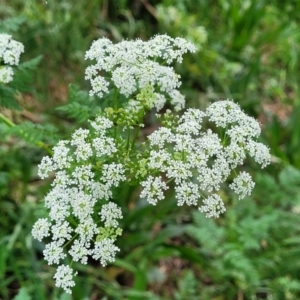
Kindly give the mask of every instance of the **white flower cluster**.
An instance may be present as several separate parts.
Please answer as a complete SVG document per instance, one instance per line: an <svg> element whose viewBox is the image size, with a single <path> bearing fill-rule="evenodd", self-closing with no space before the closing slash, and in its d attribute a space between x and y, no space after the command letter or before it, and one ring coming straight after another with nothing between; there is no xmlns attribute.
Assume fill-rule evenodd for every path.
<svg viewBox="0 0 300 300"><path fill-rule="evenodd" d="M230 175L232 170L243 163L247 154L263 167L270 163L270 155L268 147L254 140L260 135L260 125L255 119L246 115L236 103L228 100L214 103L203 112L197 109L189 109L179 118L177 128L161 127L149 136L150 153L146 168L157 174L158 170L165 175L168 180L173 180L175 184L175 193L179 205L187 204L196 206L202 201L199 210L205 213L207 217L217 217L225 211L225 206L217 192ZM140 184L144 187L140 195L155 205L158 200L164 199L164 192L168 187L159 174L157 177L150 176ZM251 176L245 172L241 172L233 181L230 187L241 199L250 194L254 186ZM224 128L224 134L222 138L211 130L201 130L203 118L207 118L211 122L215 123L215 126Z"/></svg>
<svg viewBox="0 0 300 300"><path fill-rule="evenodd" d="M54 277L57 285L69 292L74 284L73 277L77 274L68 266L60 262L69 255L76 261L86 264L89 256L99 261L104 266L114 261L116 253L119 249L114 243L121 232L119 221L122 217L121 207L111 201L113 189L126 181L126 173L129 178L135 175L143 187L140 196L155 206L159 200L163 200L165 191L169 188L168 182L174 182L174 190L178 205L199 206L199 210L208 216L216 218L227 210L218 192L224 182L231 177L232 170L243 164L247 154L263 167L270 163L269 148L256 141L260 134L260 127L258 122L244 113L238 105L228 100L214 103L207 108L205 112L195 109L188 109L181 117L177 117L168 112L165 116L165 127L161 127L149 136L149 152L143 153L144 158L141 165L134 166L135 161L129 162L130 158L123 153L124 141L121 137L113 138L116 128L112 121L104 116L99 116L91 124L92 129L79 129L74 132L70 141L60 141L53 149L53 157L44 157L39 167L38 173L41 178L47 178L52 171L56 174L51 190L45 198L45 205L49 210L49 217L39 219L33 227L32 234L37 240L53 237L51 241L46 245L43 254L49 264L60 264ZM250 175L242 170L229 186L241 199L250 194L254 186ZM216 124L210 128L220 127L221 135L215 133L210 129L203 129L204 120Z"/></svg>
<svg viewBox="0 0 300 300"><path fill-rule="evenodd" d="M113 123L105 117L98 117L91 125L94 130L79 129L73 133L71 141L61 141L53 149L53 157L43 157L38 173L41 178L47 178L51 172L55 172L56 176L52 184L52 189L45 198L45 205L49 210L49 218L41 218L34 225L32 231L33 237L40 241L45 237L52 236L52 241L47 244L43 253L49 264L59 264L69 254L73 260L86 264L90 255L104 266L115 259L115 255L119 248L114 245L115 240L120 231L118 220L122 218L122 210L114 203L109 201L112 196L112 188L117 187L119 183L125 180L125 172L122 164L114 162L106 163L111 160L117 150L114 140L107 135ZM56 285L64 288L66 292L71 293L70 287L74 286L72 268L63 264L58 267L55 275ZM93 167L95 159L102 162L102 166L96 173ZM106 231L111 234L108 238L104 235Z"/></svg>
<svg viewBox="0 0 300 300"><path fill-rule="evenodd" d="M0 63L4 63L6 65L0 65L0 83L8 83L12 81L14 73L12 67L9 66L11 66L20 64L19 63L19 59L22 52L24 52L24 48L23 44L14 40L13 40L11 35L5 34L1 33L3 34L0 34Z"/></svg>
<svg viewBox="0 0 300 300"><path fill-rule="evenodd" d="M147 91L147 103L143 103L149 108L156 107L157 110L161 109L167 100L166 95L178 111L184 107L185 102L184 98L177 89L181 84L180 76L176 74L173 68L169 66L174 60L181 63L183 54L189 52L196 52L195 46L191 43L182 38L172 38L166 35L158 35L148 41L143 41L139 39L132 41L123 41L114 45L108 38L102 38L93 42L92 46L86 53L85 59L97 60L95 64L90 66L86 69L86 79L91 80L92 89L89 94L102 97L104 93L108 93L110 81L119 91L127 97L131 97L136 93L144 94L145 90ZM111 74L107 78L99 74L100 70ZM163 60L166 65L159 64L158 59ZM138 101L144 98L141 96L137 97Z"/></svg>

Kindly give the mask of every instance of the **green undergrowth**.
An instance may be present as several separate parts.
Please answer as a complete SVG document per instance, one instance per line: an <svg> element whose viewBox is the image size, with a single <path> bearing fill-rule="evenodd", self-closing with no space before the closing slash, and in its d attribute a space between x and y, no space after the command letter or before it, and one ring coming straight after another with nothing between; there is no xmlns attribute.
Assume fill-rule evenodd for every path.
<svg viewBox="0 0 300 300"><path fill-rule="evenodd" d="M300 171L300 100L299 96L300 18L300 6L298 2L280 1L237 1L233 3L223 0L208 3L200 0L162 1L80 1L76 4L71 0L27 1L14 0L0 2L0 31L8 33L26 46L14 85L0 89L0 112L15 125L0 122L0 299L8 300L51 299L56 300L81 299L205 299L221 300L230 299L300 299L299 253ZM222 217L216 220L207 219L201 214L186 207L176 207L172 193L167 194L167 199L155 207L137 199L136 190L129 187L124 193L126 215L122 221L123 235L117 243L122 250L117 260L105 269L94 262L84 266L78 264L78 277L72 297L55 288L53 283L54 267L46 265L42 258L43 244L33 240L30 233L33 223L45 213L41 200L49 189L50 182L41 181L37 176L37 165L59 139L68 138L73 129L86 125L87 119L96 115L98 109L105 104L98 99L90 100L88 96L89 85L84 79L85 60L84 55L93 40L105 35L114 41L136 38L147 39L157 33L166 33L173 37L181 36L195 43L198 48L198 53L187 55L182 65L175 67L182 76L182 91L187 97L187 105L203 108L211 101L221 98L230 98L238 102L247 113L259 119L262 123L263 141L271 148L272 164L266 170L250 169L256 184L252 196L240 201L234 198L225 185L223 190L227 211ZM146 117L146 132L154 131L154 112Z"/></svg>

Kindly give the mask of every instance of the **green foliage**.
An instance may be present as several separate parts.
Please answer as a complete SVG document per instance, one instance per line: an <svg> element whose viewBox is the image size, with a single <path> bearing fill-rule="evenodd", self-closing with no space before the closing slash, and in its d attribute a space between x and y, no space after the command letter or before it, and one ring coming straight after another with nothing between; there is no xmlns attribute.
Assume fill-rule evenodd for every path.
<svg viewBox="0 0 300 300"><path fill-rule="evenodd" d="M203 1L197 1L197 10L193 1L181 1L173 2L166 0L157 6L159 24L161 32L166 32L174 37L180 34L194 41L200 50L194 59L194 63L187 62L186 75L189 79L193 79L193 84L203 91L203 98L209 100L221 97L237 99L245 107L257 110L261 101L279 100L285 102L297 102L299 95L299 89L295 81L298 76L294 72L299 69L299 61L297 54L299 50L295 45L300 38L296 19L291 20L287 11L288 7L283 8L265 1L240 1L230 4L226 1L219 1L212 6ZM293 3L288 10L293 10L298 4ZM286 93L287 90L293 90L292 94Z"/></svg>
<svg viewBox="0 0 300 300"><path fill-rule="evenodd" d="M50 124L43 125L39 124L35 124L31 122L27 121L24 122L11 128L10 133L11 133L17 136L21 139L25 140L28 144L32 145L36 145L41 141L45 140L51 143L55 143L53 142L56 141L56 128Z"/></svg>
<svg viewBox="0 0 300 300"><path fill-rule="evenodd" d="M1 20L0 21L0 32L10 33L13 32L17 32L21 26L23 24L24 24L26 19L22 16L18 16L16 17L9 18Z"/></svg>
<svg viewBox="0 0 300 300"><path fill-rule="evenodd" d="M14 88L19 92L27 92L32 91L31 84L33 79L33 75L41 61L42 61L42 55L39 55L39 56L19 64L14 76L14 79L11 85Z"/></svg>
<svg viewBox="0 0 300 300"><path fill-rule="evenodd" d="M277 117L273 117L272 122L268 123L264 134L266 139L268 140L271 148L274 149L274 155L286 163L292 164L298 168L300 168L300 155L298 150L300 146L300 142L299 138L300 134L300 129L298 125L300 117L300 105L298 104L294 106L289 118L286 122L281 122Z"/></svg>
<svg viewBox="0 0 300 300"><path fill-rule="evenodd" d="M13 298L15 299L13 300L31 300L31 298L26 289L25 288L21 288L17 296Z"/></svg>
<svg viewBox="0 0 300 300"><path fill-rule="evenodd" d="M84 79L84 54L94 39L105 36L115 41L137 37L146 39L158 32L184 37L196 43L199 50L197 54L188 56L181 68L183 93L187 95L188 105L204 107L211 101L221 97L237 99L246 112L261 118L263 125L263 139L270 146L274 163L266 172L252 171L256 186L252 197L242 201L234 200L224 187L228 209L223 218L216 220L205 219L201 213L194 213L191 221L188 209L175 207L172 193L168 194L168 201L155 207L136 199L135 187L127 187L121 196L124 215L122 222L123 234L118 243L122 251L119 259L105 270L93 262L89 265L80 267L73 299L200 299L274 299L300 299L299 252L300 168L299 50L300 38L300 1L241 1L231 2L224 0L208 3L200 0L160 1L59 1L14 0L0 2L0 31L11 34L25 45L25 52L21 57L22 62L11 85L0 86L0 99L1 113L8 109L17 110L23 108L40 117L40 122L24 122L20 111L12 115L18 125L12 127L0 122L0 299L49 299L66 300L71 298L54 287L52 280L54 268L45 266L41 259L43 244L32 241L30 231L34 220L46 213L39 203L47 189L36 177L36 166L47 150L43 145L52 145L59 139L58 132L67 137L72 129L96 114L105 104L97 99L90 100ZM153 131L153 113L146 117L145 133ZM22 100L21 93L32 96L33 103Z"/></svg>
<svg viewBox="0 0 300 300"><path fill-rule="evenodd" d="M199 293L197 289L197 280L193 272L191 271L187 271L186 273L179 282L179 288L178 292L175 293L175 299L177 300L192 299L197 299L195 298L199 297Z"/></svg>
<svg viewBox="0 0 300 300"><path fill-rule="evenodd" d="M18 93L23 92L27 92L31 91L32 93L32 88L30 84L33 78L33 73L36 69L42 58L42 55L35 58L25 62L18 65L17 69L15 70L14 79L9 85L0 85L0 106L10 109L19 110L20 106L16 100Z"/></svg>
<svg viewBox="0 0 300 300"><path fill-rule="evenodd" d="M18 103L15 98L16 94L16 90L13 88L8 86L2 85L0 85L0 107L12 109L17 110L21 109Z"/></svg>
<svg viewBox="0 0 300 300"><path fill-rule="evenodd" d="M259 294L261 290L265 290L265 294L276 299L282 299L288 296L296 300L299 296L299 288L300 280L293 275L299 267L297 260L299 253L299 228L295 227L298 221L300 194L300 171L289 166L281 171L277 180L267 174L261 173L257 174L255 192L252 199L240 201L229 211L224 215L224 219L217 222L205 219L201 213L194 213L194 225L189 225L186 232L198 242L200 255L206 257L205 263L201 267L202 271L217 285L221 285L226 299L235 297L236 287L243 291L247 299L251 299ZM207 292L212 297L218 295L217 291ZM258 202L265 209L257 210ZM209 287L203 287L203 289L209 290ZM266 197L272 193L272 197Z"/></svg>
<svg viewBox="0 0 300 300"><path fill-rule="evenodd" d="M98 108L97 108L96 104L86 91L79 90L79 87L71 84L69 87L68 103L62 106L57 107L56 109L65 113L68 117L73 119L79 123L83 123L92 117L97 115Z"/></svg>

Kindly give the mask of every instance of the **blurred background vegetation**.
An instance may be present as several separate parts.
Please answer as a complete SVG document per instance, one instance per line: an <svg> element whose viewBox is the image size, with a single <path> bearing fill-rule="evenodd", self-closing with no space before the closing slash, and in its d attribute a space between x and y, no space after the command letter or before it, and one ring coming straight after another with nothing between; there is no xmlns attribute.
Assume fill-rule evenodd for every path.
<svg viewBox="0 0 300 300"><path fill-rule="evenodd" d="M1 94L2 114L20 126L13 133L4 123L0 126L0 299L37 300L50 299L64 300L73 299L160 299L193 300L300 299L300 82L300 1L259 0L215 1L193 0L120 0L116 1L102 0L77 1L67 0L1 0L0 5L0 31L12 34L13 38L26 45L21 61L35 59L33 65L38 64L30 84L14 97L21 110L12 110ZM175 66L182 77L182 91L187 97L187 105L202 108L212 101L222 98L234 99L251 115L259 119L263 128L262 140L271 147L273 164L263 171L248 162L246 166L255 178L256 185L252 196L239 202L225 187L223 191L228 211L218 220L208 220L193 209L175 207L172 193L155 208L139 202L131 203L135 190L124 191L126 216L123 222L124 233L117 244L122 249L115 263L104 269L96 264L78 265L79 276L72 297L55 288L53 281L54 268L42 260L43 244L33 240L30 233L32 224L44 212L42 200L51 182L40 181L36 174L36 167L46 152L35 144L40 140L52 147L59 138L68 138L73 130L85 123L98 101L91 102L87 97L88 84L84 79L84 55L93 40L105 36L116 42L125 39L141 38L146 40L158 33L166 33L172 37L181 36L195 43L199 50L196 54L186 55L182 65ZM79 106L81 114L75 114Z"/></svg>

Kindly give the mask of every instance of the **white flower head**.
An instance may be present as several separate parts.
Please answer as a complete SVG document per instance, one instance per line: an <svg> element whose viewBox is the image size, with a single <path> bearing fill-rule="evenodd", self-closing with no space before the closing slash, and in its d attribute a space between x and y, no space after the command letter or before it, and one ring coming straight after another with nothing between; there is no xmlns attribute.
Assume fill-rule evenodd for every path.
<svg viewBox="0 0 300 300"><path fill-rule="evenodd" d="M227 100L222 100L224 101L219 101L212 104L208 107L206 111L206 115L209 117L209 121L215 122L217 126L223 127L224 128L229 124L237 122L242 112L238 104L234 103L233 101Z"/></svg>
<svg viewBox="0 0 300 300"><path fill-rule="evenodd" d="M123 218L122 212L120 207L118 207L115 203L111 202L110 202L107 204L103 205L101 210L99 214L101 217L101 221L103 221L105 227L118 227L119 224L117 220Z"/></svg>
<svg viewBox="0 0 300 300"><path fill-rule="evenodd" d="M213 133L211 129L209 129L205 132L201 133L201 136L195 140L195 150L198 151L200 150L210 157L217 155L219 155L223 148L220 137L215 133Z"/></svg>
<svg viewBox="0 0 300 300"><path fill-rule="evenodd" d="M199 175L197 178L197 179L199 182L200 187L202 190L206 190L209 192L211 192L213 190L219 190L221 184L223 180L222 173L214 169L206 167L207 168L204 167L199 170Z"/></svg>
<svg viewBox="0 0 300 300"><path fill-rule="evenodd" d="M197 109L189 109L178 119L172 119L169 113L165 115L167 127L161 127L155 131L148 137L150 150L145 169L165 174L168 182L173 180L179 205L196 205L199 198L198 191L206 193L217 192L230 175L232 170L243 163L248 154L264 167L270 163L270 154L268 148L254 140L260 135L260 127L258 122L244 113L236 103L228 100L214 103L203 112ZM155 204L164 198L163 193L168 187L160 178L149 175L141 184L144 188L139 196L146 198L150 203ZM214 194L207 197L200 208L209 217L217 217L226 209L218 194ZM244 174L235 179L230 187L238 193L240 199L250 194L255 184ZM206 130L202 128L205 123L204 118L220 127L224 128L215 132L210 128Z"/></svg>
<svg viewBox="0 0 300 300"><path fill-rule="evenodd" d="M89 243L96 234L98 234L99 231L97 226L94 221L91 217L87 217L86 219L81 220L81 224L80 222L75 230L75 232L79 234L81 241L86 242L84 243Z"/></svg>
<svg viewBox="0 0 300 300"><path fill-rule="evenodd" d="M118 186L121 181L125 181L126 179L125 174L124 176L125 171L123 166L120 164L113 163L111 164L104 164L103 167L103 176L102 180L109 186Z"/></svg>
<svg viewBox="0 0 300 300"><path fill-rule="evenodd" d="M182 206L185 203L190 206L192 205L196 206L200 197L198 185L194 183L190 182L182 182L181 184L175 187L176 195L177 200L178 198L178 203L177 201L178 206Z"/></svg>
<svg viewBox="0 0 300 300"><path fill-rule="evenodd" d="M76 239L73 244L70 250L69 249L69 253L72 257L74 261L79 261L83 264L87 264L88 256L88 255L92 254L92 250L90 249L89 248L89 244L82 240L78 240Z"/></svg>
<svg viewBox="0 0 300 300"><path fill-rule="evenodd" d="M92 197L95 199L100 199L109 200L112 196L112 192L109 185L98 182L92 182L89 186L89 188L92 194Z"/></svg>
<svg viewBox="0 0 300 300"><path fill-rule="evenodd" d="M70 234L73 230L70 226L70 224L66 221L62 222L60 222L53 225L51 229L53 236L53 240L70 240L72 236Z"/></svg>
<svg viewBox="0 0 300 300"><path fill-rule="evenodd" d="M271 160L271 157L269 148L261 143L256 142L251 140L246 144L246 148L249 153L250 156L253 157L256 162L260 164L262 168L263 168L270 164Z"/></svg>
<svg viewBox="0 0 300 300"><path fill-rule="evenodd" d="M74 179L74 183L75 183L80 187L86 187L93 183L94 174L92 171L92 165L88 164L86 165L76 167L72 173L72 178Z"/></svg>
<svg viewBox="0 0 300 300"><path fill-rule="evenodd" d="M175 181L175 183L179 184L183 181L187 180L187 179L192 177L192 173L190 168L190 164L179 160L174 159L169 162L169 166L166 167L166 174L168 178L173 178Z"/></svg>
<svg viewBox="0 0 300 300"><path fill-rule="evenodd" d="M149 176L146 181L144 181L140 184L142 185L144 189L142 191L140 195L141 198L146 198L147 201L151 204L156 205L158 200L160 200L164 199L164 196L163 191L168 189L166 183L162 181L161 177L157 177Z"/></svg>
<svg viewBox="0 0 300 300"><path fill-rule="evenodd" d="M220 196L216 194L212 194L205 199L203 201L203 205L199 207L199 209L200 211L205 213L207 218L212 218L210 217L217 218L218 218L220 214L224 213L226 210L226 209L222 200Z"/></svg>
<svg viewBox="0 0 300 300"><path fill-rule="evenodd" d="M109 82L108 82L102 77L99 76L92 79L91 80L92 89L90 92L90 96L98 95L96 96L101 97L103 96L103 93L107 93L109 91L108 88Z"/></svg>
<svg viewBox="0 0 300 300"><path fill-rule="evenodd" d="M154 93L154 95L153 104L157 111L160 111L164 106L166 102L166 97L162 94L158 93Z"/></svg>
<svg viewBox="0 0 300 300"><path fill-rule="evenodd" d="M97 260L100 260L100 262L102 266L106 266L108 262L114 262L115 258L116 252L120 251L120 249L114 245L114 241L111 239L103 239L102 241L98 242L95 243L95 247L93 251L93 255L92 257Z"/></svg>
<svg viewBox="0 0 300 300"><path fill-rule="evenodd" d="M12 68L11 67L3 66L1 67L0 65L0 84L1 82L4 83L8 83L12 81L13 79L14 72Z"/></svg>
<svg viewBox="0 0 300 300"><path fill-rule="evenodd" d="M245 148L239 145L238 143L232 142L232 143L224 148L224 152L227 162L228 162L232 169L237 167L238 165L242 165L246 157L246 155Z"/></svg>
<svg viewBox="0 0 300 300"><path fill-rule="evenodd" d="M75 183L74 179L69 175L67 173L65 170L60 170L62 171L56 171L55 179L53 181L51 185L56 188L60 187L61 188L66 188L71 185Z"/></svg>
<svg viewBox="0 0 300 300"><path fill-rule="evenodd" d="M175 111L179 111L183 109L185 106L185 97L178 91L174 89L168 93L171 99L171 104L175 106L174 107Z"/></svg>
<svg viewBox="0 0 300 300"><path fill-rule="evenodd" d="M24 46L23 44L12 39L12 36L7 34L0 34L0 59L2 59L3 60L5 64L12 65L18 65L20 56L24 51Z"/></svg>
<svg viewBox="0 0 300 300"><path fill-rule="evenodd" d="M195 46L191 43L182 38L178 38L174 39L166 35L158 35L148 41L143 41L139 39L132 41L124 41L114 44L105 37L94 42L91 47L86 53L85 59L96 60L95 64L86 68L86 79L91 80L92 89L89 94L102 97L104 93L108 93L108 86L111 83L119 89L119 92L127 97L130 97L147 86L155 87L155 98L150 108L155 107L159 110L164 105L165 99L165 94L171 98L171 104L175 105L175 110L179 110L183 108L185 103L184 97L176 90L181 84L179 75L177 75L172 67L168 66L174 60L181 63L183 54L189 52L196 52ZM107 81L99 71L111 73L111 82ZM167 65L159 64L160 59L165 61Z"/></svg>
<svg viewBox="0 0 300 300"><path fill-rule="evenodd" d="M196 135L199 134L202 127L202 121L205 116L206 116L205 113L198 109L188 108L185 112L180 119L180 125L179 125L177 130L179 133L192 134Z"/></svg>
<svg viewBox="0 0 300 300"><path fill-rule="evenodd" d="M95 120L96 121L90 121L90 122L92 126L100 136L104 135L107 129L112 128L113 126L113 122L106 118L102 116L98 116Z"/></svg>
<svg viewBox="0 0 300 300"><path fill-rule="evenodd" d="M41 218L35 223L31 232L33 237L39 241L40 241L45 237L49 236L50 235L49 231L50 229L51 223L49 223L47 218Z"/></svg>
<svg viewBox="0 0 300 300"><path fill-rule="evenodd" d="M66 256L62 247L63 241L64 240L60 239L47 244L46 244L45 248L43 252L44 257L47 261L49 265L55 264L59 264L59 262L60 260L65 258Z"/></svg>
<svg viewBox="0 0 300 300"><path fill-rule="evenodd" d="M71 162L73 161L73 157L70 154L70 148L66 146L68 146L70 141L62 140L58 142L58 143L53 149L53 160L57 169L61 169L68 168L71 166Z"/></svg>
<svg viewBox="0 0 300 300"><path fill-rule="evenodd" d="M0 62L2 62L6 65L0 67L0 83L8 83L12 81L13 79L14 72L12 67L9 66L11 66L18 65L21 53L24 52L24 48L23 44L14 40L13 40L11 35L5 34L0 33Z"/></svg>
<svg viewBox="0 0 300 300"><path fill-rule="evenodd" d="M55 274L54 277L56 284L57 287L60 287L64 289L67 293L71 294L71 290L70 288L75 286L75 283L72 277L77 275L77 273L76 271L73 275L73 270L68 266L64 265L60 265L57 269Z"/></svg>
<svg viewBox="0 0 300 300"><path fill-rule="evenodd" d="M76 188L74 188L71 193L72 193L72 200L71 204L73 211L73 215L77 217L79 220L84 221L90 216L91 216L94 211L94 206L96 201L90 194Z"/></svg>
<svg viewBox="0 0 300 300"><path fill-rule="evenodd" d="M160 128L152 133L148 138L150 141L150 145L152 146L156 146L160 148L164 148L165 143L169 143L173 142L174 136L171 130L167 128L163 127Z"/></svg>
<svg viewBox="0 0 300 300"><path fill-rule="evenodd" d="M98 157L105 155L111 156L113 153L117 152L117 149L113 138L108 137L104 136L102 136L98 138L94 138L92 143L95 150Z"/></svg>
<svg viewBox="0 0 300 300"><path fill-rule="evenodd" d="M44 157L43 157L41 162L38 167L38 176L42 179L47 178L49 173L55 170L56 170L56 166L51 158L47 156L46 156Z"/></svg>
<svg viewBox="0 0 300 300"><path fill-rule="evenodd" d="M154 170L157 169L158 169L164 172L166 171L170 161L171 161L171 154L164 149L161 149L157 151L153 150L150 151L149 163L148 164L149 168Z"/></svg>
<svg viewBox="0 0 300 300"><path fill-rule="evenodd" d="M239 195L239 199L241 199L245 198L245 196L250 195L255 185L255 183L253 182L251 177L250 174L249 174L245 172L241 172L233 181L233 183L228 186L235 192L235 193Z"/></svg>

